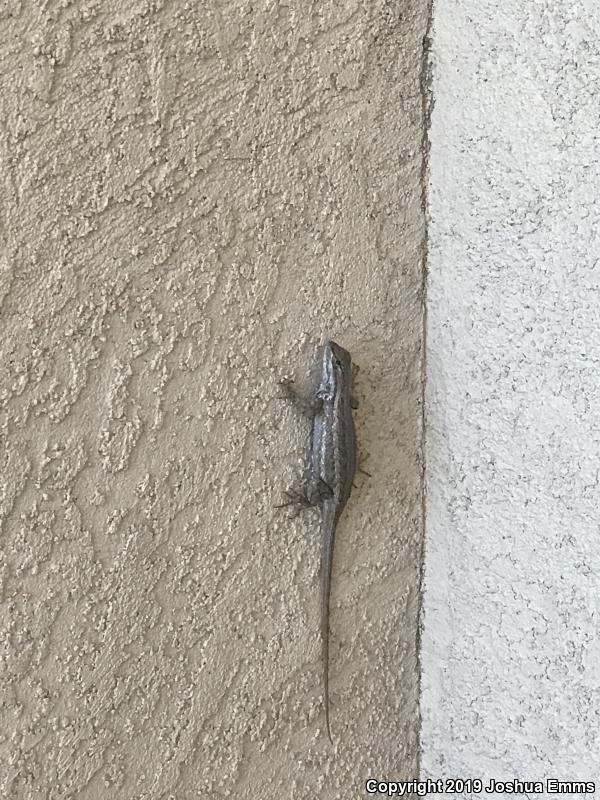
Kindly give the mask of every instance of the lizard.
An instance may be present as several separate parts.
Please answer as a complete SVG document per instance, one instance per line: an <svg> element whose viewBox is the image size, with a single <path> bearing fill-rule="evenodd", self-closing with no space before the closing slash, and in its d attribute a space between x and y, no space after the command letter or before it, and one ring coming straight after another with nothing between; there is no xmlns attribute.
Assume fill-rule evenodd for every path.
<svg viewBox="0 0 600 800"><path fill-rule="evenodd" d="M352 360L349 352L329 339L323 346L320 374L312 403L307 404L312 418L304 492L304 504L320 507L321 564L321 630L324 700L327 735L332 743L329 708L329 615L331 580L335 534L338 522L351 492L357 463L355 430L352 409L355 405L351 396ZM288 393L294 395L289 382L285 382Z"/></svg>

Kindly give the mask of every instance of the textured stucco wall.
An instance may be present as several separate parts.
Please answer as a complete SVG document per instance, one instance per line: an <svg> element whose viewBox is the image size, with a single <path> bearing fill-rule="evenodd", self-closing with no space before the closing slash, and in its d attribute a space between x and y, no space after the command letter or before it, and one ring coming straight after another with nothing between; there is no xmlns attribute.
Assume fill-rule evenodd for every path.
<svg viewBox="0 0 600 800"><path fill-rule="evenodd" d="M600 358L598 286L599 239L598 85L600 78L600 9L589 0L552 3L455 1L436 3L433 27L433 110L431 131L427 378L427 543L423 656L423 769L433 775L582 779L600 779L600 648L598 634L600 595L598 362Z"/></svg>
<svg viewBox="0 0 600 800"><path fill-rule="evenodd" d="M421 293L424 227L421 196L421 55L427 12L425 0L317 2L43 2L7 1L0 8L0 443L0 682L0 795L11 800L246 798L344 798L360 796L367 775L411 776L416 771L418 680L415 649L421 533ZM273 508L300 471L307 426L277 398L279 377L288 372L303 382L323 335L332 334L351 350L361 368L357 384L359 441L370 477L361 474L337 540L332 605L331 677L333 749L324 735L318 619L318 545L314 515L290 520Z"/></svg>

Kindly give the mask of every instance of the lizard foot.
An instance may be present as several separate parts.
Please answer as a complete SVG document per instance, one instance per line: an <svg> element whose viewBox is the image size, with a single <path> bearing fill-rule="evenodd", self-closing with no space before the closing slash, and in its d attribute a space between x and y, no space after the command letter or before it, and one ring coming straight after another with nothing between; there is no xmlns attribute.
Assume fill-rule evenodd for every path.
<svg viewBox="0 0 600 800"><path fill-rule="evenodd" d="M294 506L296 510L293 516L297 516L302 511L313 507L313 505L304 493L292 489L284 491L284 494L288 499L283 503L275 505L275 508L285 508Z"/></svg>

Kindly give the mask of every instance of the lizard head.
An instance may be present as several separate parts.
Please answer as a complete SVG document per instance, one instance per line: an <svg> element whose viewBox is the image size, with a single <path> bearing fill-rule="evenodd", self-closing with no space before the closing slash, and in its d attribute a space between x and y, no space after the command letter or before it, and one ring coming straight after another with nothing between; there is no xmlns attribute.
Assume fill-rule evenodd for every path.
<svg viewBox="0 0 600 800"><path fill-rule="evenodd" d="M325 343L325 349L328 360L338 368L345 369L349 371L352 363L350 353L338 344L330 340Z"/></svg>
<svg viewBox="0 0 600 800"><path fill-rule="evenodd" d="M351 371L352 363L350 353L342 347L330 340L325 343L323 353L323 374L326 378L329 388L336 383L342 382L344 376L349 376Z"/></svg>

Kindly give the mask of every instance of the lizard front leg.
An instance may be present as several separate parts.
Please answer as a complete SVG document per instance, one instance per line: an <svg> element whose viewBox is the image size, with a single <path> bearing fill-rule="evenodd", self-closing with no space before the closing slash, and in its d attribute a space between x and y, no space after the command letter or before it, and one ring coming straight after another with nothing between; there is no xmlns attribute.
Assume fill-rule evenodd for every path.
<svg viewBox="0 0 600 800"><path fill-rule="evenodd" d="M295 386L295 382L290 378L285 377L280 381L281 393L277 398L289 401L307 418L312 419L322 406L322 401L317 398L309 398L296 390Z"/></svg>

